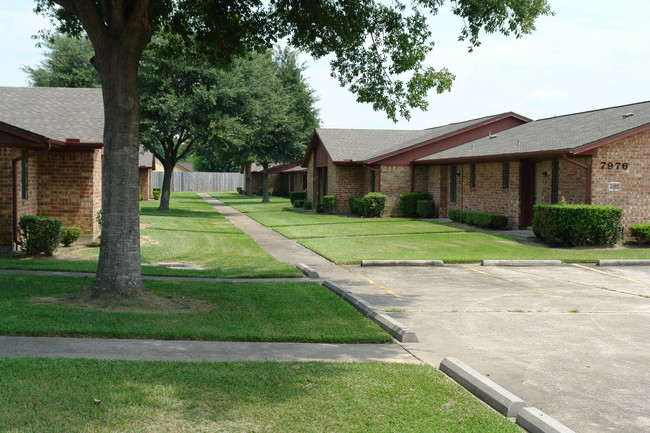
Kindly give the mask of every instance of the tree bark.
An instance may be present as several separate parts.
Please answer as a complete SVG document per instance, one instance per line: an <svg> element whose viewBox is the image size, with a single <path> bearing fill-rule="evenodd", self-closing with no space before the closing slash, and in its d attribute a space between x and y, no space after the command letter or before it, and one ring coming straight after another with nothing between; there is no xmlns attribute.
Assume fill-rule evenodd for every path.
<svg viewBox="0 0 650 433"><path fill-rule="evenodd" d="M251 167L252 163L248 162L245 166L245 192L246 196L250 196L249 197L253 195L252 186L252 174Z"/></svg>
<svg viewBox="0 0 650 433"><path fill-rule="evenodd" d="M262 189L262 203L268 203L270 202L269 197L269 192L268 171L268 164L262 164L263 168Z"/></svg>
<svg viewBox="0 0 650 433"><path fill-rule="evenodd" d="M161 190L160 203L157 211L169 211L170 198L171 188L171 184L173 173L173 168L174 164L163 163L164 170L163 179Z"/></svg>

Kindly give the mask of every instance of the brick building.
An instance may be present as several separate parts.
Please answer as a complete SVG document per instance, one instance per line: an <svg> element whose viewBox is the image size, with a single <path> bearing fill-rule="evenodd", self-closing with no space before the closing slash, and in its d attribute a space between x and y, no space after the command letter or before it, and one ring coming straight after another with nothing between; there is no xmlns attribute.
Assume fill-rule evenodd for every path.
<svg viewBox="0 0 650 433"><path fill-rule="evenodd" d="M269 167L268 172L269 192L278 195L288 196L291 191L303 191L306 187L307 170L295 163L287 163L285 164L280 164ZM261 190L263 179L263 167L257 164L251 164L252 190L256 195ZM246 185L245 172L245 167L242 167L241 172L243 177L242 184Z"/></svg>
<svg viewBox="0 0 650 433"><path fill-rule="evenodd" d="M61 219L64 226L76 226L81 228L86 239L99 236L99 227L95 217L101 206L102 167L104 114L101 89L41 88L0 87L0 249L10 250L17 240L17 223L22 215L45 215ZM150 171L153 161L151 154L142 152L140 162L141 191L149 195L151 187Z"/></svg>
<svg viewBox="0 0 650 433"><path fill-rule="evenodd" d="M415 163L419 177L418 189L425 189L433 195L442 215L453 209L498 213L507 215L512 228L530 226L533 218L533 204L538 203L555 203L563 199L570 203L586 203L617 206L623 208L623 224L626 228L635 223L650 222L650 102L640 103L537 120L436 153L417 159Z"/></svg>
<svg viewBox="0 0 650 433"><path fill-rule="evenodd" d="M313 135L302 164L307 170L306 186L308 193L307 199L314 203L321 203L323 195L333 195L337 197L337 211L342 212L349 212L349 198L362 196L370 192L382 192L388 196L386 214L393 215L399 213L398 200L399 194L416 190L423 190L427 185L427 170L418 167L413 163L418 158L448 149L489 134L493 134L523 124L531 120L513 113L506 113L424 130L372 130L350 129L316 129Z"/></svg>

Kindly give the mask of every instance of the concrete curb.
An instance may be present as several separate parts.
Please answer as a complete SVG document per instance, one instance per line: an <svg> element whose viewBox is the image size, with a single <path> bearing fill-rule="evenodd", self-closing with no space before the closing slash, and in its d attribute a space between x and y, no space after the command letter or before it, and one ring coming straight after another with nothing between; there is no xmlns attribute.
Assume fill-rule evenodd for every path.
<svg viewBox="0 0 650 433"><path fill-rule="evenodd" d="M641 265L650 266L650 259L609 259L607 260L597 260L597 266L622 266Z"/></svg>
<svg viewBox="0 0 650 433"><path fill-rule="evenodd" d="M364 260L360 263L362 267L367 266L444 266L444 262L441 260Z"/></svg>
<svg viewBox="0 0 650 433"><path fill-rule="evenodd" d="M523 407L517 415L516 423L531 433L575 433L574 430L570 429L538 409L533 407Z"/></svg>
<svg viewBox="0 0 650 433"><path fill-rule="evenodd" d="M444 358L441 363L439 369L455 381L500 413L508 417L514 417L525 405L524 401L507 390L460 361L454 358Z"/></svg>
<svg viewBox="0 0 650 433"><path fill-rule="evenodd" d="M358 296L352 293L348 290L331 281L327 280L321 284L349 303L362 314L377 323L383 329L400 342L419 342L416 333L391 317L381 312L373 306Z"/></svg>
<svg viewBox="0 0 650 433"><path fill-rule="evenodd" d="M302 263L298 263L296 266L305 276L311 279L318 279L319 275L317 271L307 265Z"/></svg>
<svg viewBox="0 0 650 433"><path fill-rule="evenodd" d="M559 266L565 264L560 260L483 260L481 263L482 266L506 266L515 267L538 266Z"/></svg>

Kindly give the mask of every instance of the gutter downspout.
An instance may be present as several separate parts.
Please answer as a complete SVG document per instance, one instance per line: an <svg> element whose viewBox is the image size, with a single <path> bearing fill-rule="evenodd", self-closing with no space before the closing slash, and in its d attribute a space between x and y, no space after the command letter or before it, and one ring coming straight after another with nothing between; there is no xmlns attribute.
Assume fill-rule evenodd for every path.
<svg viewBox="0 0 650 433"><path fill-rule="evenodd" d="M377 191L375 192L381 192L381 173L380 169L374 168L373 167L369 165L364 163L363 166L363 167L373 171L377 173Z"/></svg>
<svg viewBox="0 0 650 433"><path fill-rule="evenodd" d="M591 204L591 183L592 173L591 166L586 165L574 160L570 159L567 154L563 154L563 159L568 162L582 168L586 170L586 198L585 200L586 204Z"/></svg>
<svg viewBox="0 0 650 433"><path fill-rule="evenodd" d="M17 173L17 168L18 162L37 156L47 153L51 150L52 146L51 141L47 140L46 141L47 148L35 152L19 156L12 159L12 195L13 199L12 210L12 228L13 242L18 245L23 244L18 238L18 206Z"/></svg>

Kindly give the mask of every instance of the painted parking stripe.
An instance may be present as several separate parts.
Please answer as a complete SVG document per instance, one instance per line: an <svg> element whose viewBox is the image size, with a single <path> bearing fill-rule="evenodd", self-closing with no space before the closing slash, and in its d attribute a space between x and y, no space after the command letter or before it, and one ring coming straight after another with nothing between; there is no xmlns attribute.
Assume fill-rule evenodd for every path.
<svg viewBox="0 0 650 433"><path fill-rule="evenodd" d="M352 270L352 269L346 267L346 269L355 275L363 279L369 283L370 284L380 288L389 294L396 297L401 298L402 298L402 296L395 292L391 290L369 278Z"/></svg>
<svg viewBox="0 0 650 433"><path fill-rule="evenodd" d="M515 282L506 279L502 277L491 274L474 268L467 265L461 265L463 264L459 265L464 268L481 274L495 278L504 280L513 283ZM564 297L560 296L554 295L544 291L536 289L530 289L534 292L547 296L560 299Z"/></svg>
<svg viewBox="0 0 650 433"><path fill-rule="evenodd" d="M573 266L581 268L590 270L591 271L603 274L615 277L629 281L642 284L648 284L645 282L637 280L611 273L591 268L591 267L581 265L577 264L574 263Z"/></svg>

